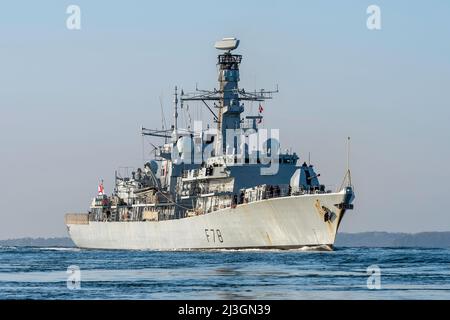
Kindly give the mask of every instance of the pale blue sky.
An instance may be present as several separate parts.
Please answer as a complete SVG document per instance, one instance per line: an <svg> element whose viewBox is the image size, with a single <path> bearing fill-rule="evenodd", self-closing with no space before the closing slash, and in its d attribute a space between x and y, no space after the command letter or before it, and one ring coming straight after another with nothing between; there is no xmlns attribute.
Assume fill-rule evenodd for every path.
<svg viewBox="0 0 450 320"><path fill-rule="evenodd" d="M227 1L228 7L221 1L5 1L0 3L0 163L1 177L0 192L3 205L0 211L0 239L23 236L65 236L64 213L86 211L100 179L104 177L107 191L111 191L114 171L119 165L139 166L142 161L140 126L155 127L160 123L159 95L163 97L167 117L171 115L170 105L172 89L176 84L188 91L196 87L211 88L217 86L215 41L225 36L235 36L241 39L240 53L244 55L241 71L241 85L249 89L280 87L280 93L265 106L266 126L280 129L282 148L292 146L305 160L309 151L324 184L338 186L345 171L345 141L347 135L352 136L352 167L357 196L355 207L344 219L342 230L348 232L380 230L412 232L450 229L450 219L445 200L449 193L450 133L450 1ZM366 9L371 3L381 6L382 31L369 31L366 27ZM66 7L74 3L81 7L82 31L66 30ZM198 107L191 106L195 116Z"/></svg>

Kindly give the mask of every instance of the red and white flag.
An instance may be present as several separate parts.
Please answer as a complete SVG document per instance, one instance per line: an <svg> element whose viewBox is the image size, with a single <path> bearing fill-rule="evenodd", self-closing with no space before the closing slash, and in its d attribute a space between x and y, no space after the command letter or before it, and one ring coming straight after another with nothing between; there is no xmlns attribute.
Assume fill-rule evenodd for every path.
<svg viewBox="0 0 450 320"><path fill-rule="evenodd" d="M262 113L264 110L263 106L260 104L259 105L259 113Z"/></svg>
<svg viewBox="0 0 450 320"><path fill-rule="evenodd" d="M103 181L99 184L98 189L98 193L99 195L103 195L104 194L104 190Z"/></svg>
<svg viewBox="0 0 450 320"><path fill-rule="evenodd" d="M259 103L259 108L258 108L260 115L264 110L264 109L262 105L260 104ZM259 118L257 123L260 124L262 122L262 118Z"/></svg>

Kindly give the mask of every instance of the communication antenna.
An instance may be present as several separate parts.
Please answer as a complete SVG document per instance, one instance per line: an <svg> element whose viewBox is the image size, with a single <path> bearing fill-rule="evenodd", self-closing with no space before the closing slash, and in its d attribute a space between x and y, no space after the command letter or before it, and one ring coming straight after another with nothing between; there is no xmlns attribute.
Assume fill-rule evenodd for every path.
<svg viewBox="0 0 450 320"><path fill-rule="evenodd" d="M185 111L185 117L187 114L187 121L188 125L187 126L189 130L192 126L192 119L190 111L189 105L188 103L184 109Z"/></svg>
<svg viewBox="0 0 450 320"><path fill-rule="evenodd" d="M158 147L153 144L154 143L149 142L149 143L152 147L153 148L151 152L155 153L154 154L154 155L155 160L157 156Z"/></svg>
<svg viewBox="0 0 450 320"><path fill-rule="evenodd" d="M172 138L175 143L178 139L178 135L177 131L178 127L178 97L177 86L175 86L174 99L174 121L173 134Z"/></svg>
<svg viewBox="0 0 450 320"><path fill-rule="evenodd" d="M347 139L347 170L348 186L351 187L352 187L351 177L350 164L350 136L348 136Z"/></svg>
<svg viewBox="0 0 450 320"><path fill-rule="evenodd" d="M162 93L159 97L160 106L161 112L161 118L162 122L161 124L162 128L162 131L165 131L167 127L164 111L163 104ZM167 143L167 138L165 138L165 143Z"/></svg>
<svg viewBox="0 0 450 320"><path fill-rule="evenodd" d="M351 171L350 170L350 137L347 137L347 172Z"/></svg>
<svg viewBox="0 0 450 320"><path fill-rule="evenodd" d="M346 187L352 187L351 177L350 162L350 136L348 136L347 139L347 170L340 188L341 191L345 184L348 186Z"/></svg>
<svg viewBox="0 0 450 320"><path fill-rule="evenodd" d="M143 134L142 136L142 160L144 164L145 162L145 141L144 143L145 138Z"/></svg>

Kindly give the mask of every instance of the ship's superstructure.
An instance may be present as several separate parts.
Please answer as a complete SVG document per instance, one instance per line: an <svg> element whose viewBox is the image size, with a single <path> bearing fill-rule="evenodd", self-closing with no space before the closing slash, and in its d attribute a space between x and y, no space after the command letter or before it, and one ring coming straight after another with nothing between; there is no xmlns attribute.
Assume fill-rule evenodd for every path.
<svg viewBox="0 0 450 320"><path fill-rule="evenodd" d="M273 91L262 90L249 92L239 88L241 55L232 53L239 46L239 39L226 38L216 43L216 48L224 51L218 55L218 74L219 88L211 91L201 90L186 94L175 89L173 126L169 129L158 130L142 129L142 135L163 138L166 142L157 149L155 159L125 177L116 173L114 192L109 196L104 194L102 185L93 201L88 214L66 214L66 225L73 240L78 246L88 248L125 249L154 249L275 248L296 248L304 246L323 246L332 248L339 224L346 210L352 208L353 190L350 182L338 192L327 191L310 164L298 164L299 156L293 152L281 152L277 130L260 129L262 114L243 117L246 102L257 102L261 112L263 100L272 98ZM201 102L212 114L217 127L211 128L195 122L194 127L182 128L178 127L178 110L191 101Z"/></svg>

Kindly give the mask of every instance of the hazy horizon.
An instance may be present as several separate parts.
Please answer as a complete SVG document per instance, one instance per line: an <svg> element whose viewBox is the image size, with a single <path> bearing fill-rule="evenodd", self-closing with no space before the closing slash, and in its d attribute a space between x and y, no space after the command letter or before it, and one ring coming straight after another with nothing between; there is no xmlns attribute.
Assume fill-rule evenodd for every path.
<svg viewBox="0 0 450 320"><path fill-rule="evenodd" d="M233 35L242 41L237 53L243 55L240 87L248 89L274 89L278 83L280 92L264 105L265 127L280 128L281 149L291 147L304 162L311 152L311 161L321 175L321 182L331 188L340 185L346 169L346 136L352 136L351 166L356 195L355 210L347 212L340 231L353 233L378 231L414 233L428 231L450 231L450 219L440 200L445 199L450 175L449 121L450 117L450 20L450 3L439 1L344 1L330 3L325 1L231 1L229 7L220 7L217 1L165 2L50 1L30 2L20 1L3 2L0 6L0 53L2 64L0 75L0 141L2 152L0 163L3 180L0 189L4 205L0 213L0 239L27 237L67 237L64 221L65 212L87 212L100 179L104 179L106 191L111 192L115 170L122 166L143 166L141 127L156 128L161 124L160 96L163 102L166 120L171 118L172 92L175 85L189 92L198 88L213 89L217 84L215 41ZM371 3L381 7L382 30L368 31L366 9ZM81 30L68 30L66 9L71 3L81 7ZM191 104L192 118L209 119L208 111L199 104ZM151 149L147 143L145 158L149 158ZM256 112L256 103L247 110Z"/></svg>

